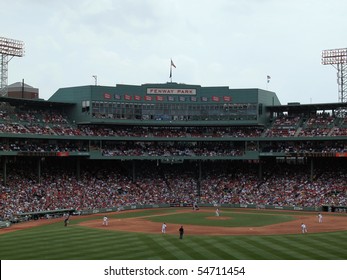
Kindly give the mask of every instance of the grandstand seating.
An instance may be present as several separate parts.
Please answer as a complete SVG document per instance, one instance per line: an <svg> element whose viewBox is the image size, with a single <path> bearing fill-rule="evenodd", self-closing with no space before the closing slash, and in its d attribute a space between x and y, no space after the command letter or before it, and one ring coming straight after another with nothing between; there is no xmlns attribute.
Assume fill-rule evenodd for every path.
<svg viewBox="0 0 347 280"><path fill-rule="evenodd" d="M347 153L347 119L327 114L305 115L301 112L296 115L278 115L268 125L192 126L170 126L112 125L89 123L77 124L58 110L30 108L25 110L11 106L2 106L0 113L0 153L3 169L6 164L6 182L2 171L0 206L0 219L10 219L19 213L73 208L78 209L91 209L139 204L178 203L191 203L197 200L202 203L264 204L278 206L295 206L318 207L326 204L333 205L347 205L347 186L346 163L335 158L335 153ZM65 160L55 157L47 157L42 153L56 152L97 153L101 156L98 162L77 157ZM283 158L288 155L311 153L300 165L276 161L276 152ZM182 158L186 161L182 164L163 164L163 158ZM82 161L81 174L77 177L75 167L77 159ZM318 158L315 162L319 166L311 166L311 158L316 155L327 159ZM199 174L196 159L202 160L203 172ZM135 172L129 162L140 165ZM131 161L133 156L142 160L141 163ZM263 176L259 176L259 167L261 163ZM35 157L30 157L29 151L37 153ZM40 175L36 169L40 161ZM268 153L272 158L261 157ZM223 157L231 161L222 161ZM20 157L18 152L24 153Z"/></svg>
<svg viewBox="0 0 347 280"><path fill-rule="evenodd" d="M70 164L65 162L64 167L58 162L48 164L40 182L32 169L23 169L24 162L18 163L11 163L11 170L7 186L1 185L1 201L0 218L5 219L22 212L32 212L70 208L77 209L94 209L123 206L168 203L189 203L198 200L202 203L218 203L255 204L281 206L297 206L314 207L324 205L346 205L347 201L346 195L347 191L345 165L337 169L326 168L322 161L317 168L317 176L311 182L307 170L307 166L290 165L286 164L280 165L269 164L262 180L257 175L257 165L246 163L239 164L235 163L226 167L222 162L208 163L204 167L204 173L199 190L195 166L189 163L173 167L172 165L156 165L152 162L146 161L140 165L139 171L135 179L123 172L125 166L119 163L105 164L99 168L92 163L87 163L79 181L71 171Z"/></svg>

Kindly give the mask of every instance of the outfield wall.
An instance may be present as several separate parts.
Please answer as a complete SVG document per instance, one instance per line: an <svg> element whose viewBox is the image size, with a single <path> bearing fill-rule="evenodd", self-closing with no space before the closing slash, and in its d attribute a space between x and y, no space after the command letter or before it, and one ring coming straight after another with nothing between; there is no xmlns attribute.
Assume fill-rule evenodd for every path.
<svg viewBox="0 0 347 280"><path fill-rule="evenodd" d="M11 224L11 222L7 221L0 221L0 228L6 228L10 226Z"/></svg>

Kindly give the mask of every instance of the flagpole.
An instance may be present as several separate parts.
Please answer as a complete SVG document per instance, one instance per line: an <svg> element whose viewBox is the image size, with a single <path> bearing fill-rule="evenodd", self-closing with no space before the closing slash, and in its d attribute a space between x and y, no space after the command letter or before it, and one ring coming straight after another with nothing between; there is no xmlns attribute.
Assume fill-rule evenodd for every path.
<svg viewBox="0 0 347 280"><path fill-rule="evenodd" d="M170 60L170 83L172 83L172 64Z"/></svg>
<svg viewBox="0 0 347 280"><path fill-rule="evenodd" d="M175 64L173 62L171 58L170 63L170 81L172 84L172 67L176 68Z"/></svg>
<svg viewBox="0 0 347 280"><path fill-rule="evenodd" d="M172 83L172 59L170 59L170 83Z"/></svg>

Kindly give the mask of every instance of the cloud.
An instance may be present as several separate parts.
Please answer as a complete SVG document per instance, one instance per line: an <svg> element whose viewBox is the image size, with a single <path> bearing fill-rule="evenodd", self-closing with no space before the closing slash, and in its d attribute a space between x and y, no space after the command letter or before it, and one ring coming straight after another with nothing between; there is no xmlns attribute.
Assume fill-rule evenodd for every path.
<svg viewBox="0 0 347 280"><path fill-rule="evenodd" d="M29 2L23 0L13 1L5 0L12 8L0 11L0 24L7 27L2 36L23 40L27 49L25 58L11 60L9 67L9 83L19 81L24 77L28 83L40 88L41 96L47 99L60 87L93 84L92 75L98 75L99 84L112 85L119 83L138 84L152 82L168 82L169 60L173 58L177 67L173 75L175 82L238 87L266 87L266 75L270 74L273 78L268 86L278 94L282 102L301 100L306 101L312 98L320 102L337 101L336 71L320 64L320 54L322 49L344 47L345 41L342 35L347 32L347 22L344 12L347 8L347 2L340 0L332 0L328 2L321 0L295 0L291 1L259 0L240 1L236 0L184 0L147 0L143 1L131 0L106 0L96 1L86 0L70 1L66 0L54 1L33 0Z"/></svg>

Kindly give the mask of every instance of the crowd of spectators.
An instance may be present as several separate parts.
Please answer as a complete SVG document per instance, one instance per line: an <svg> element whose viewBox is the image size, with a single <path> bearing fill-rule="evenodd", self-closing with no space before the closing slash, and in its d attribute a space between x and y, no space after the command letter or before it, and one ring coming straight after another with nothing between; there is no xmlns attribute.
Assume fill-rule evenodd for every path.
<svg viewBox="0 0 347 280"><path fill-rule="evenodd" d="M17 139L14 141L8 141L0 142L0 151L28 152L88 152L88 147L86 142L78 142L66 140L67 141L51 142L46 140L32 141L25 139Z"/></svg>
<svg viewBox="0 0 347 280"><path fill-rule="evenodd" d="M65 115L57 111L35 110L29 110L25 112L14 110L10 113L5 110L0 110L0 133L25 134L48 135L75 136L119 137L168 138L234 138L267 137L301 137L324 136L347 136L346 120L344 119L335 117L325 113L312 116L307 119L302 116L293 116L281 115L275 118L268 128L261 126L253 126L239 127L235 126L227 127L126 127L112 126L90 125L77 125Z"/></svg>
<svg viewBox="0 0 347 280"><path fill-rule="evenodd" d="M260 148L261 152L283 153L290 154L318 153L323 154L328 153L347 152L347 143L344 141L313 141L315 142L307 141L275 141L277 142L266 143Z"/></svg>
<svg viewBox="0 0 347 280"><path fill-rule="evenodd" d="M110 143L103 148L102 155L105 156L164 156L168 157L183 156L240 156L244 154L244 150L240 148L231 146L229 142L210 142L200 143L200 145L193 144L188 142L171 143L143 142L123 142L119 143L115 142L114 144Z"/></svg>
<svg viewBox="0 0 347 280"><path fill-rule="evenodd" d="M310 181L309 166L280 164L271 165L266 168L261 179L258 175L258 164L235 164L227 168L224 163L206 164L203 168L203 177L198 181L197 166L193 163L172 165L147 162L140 165L135 177L129 176L129 172L119 163L115 165L111 164L97 168L91 164L83 170L78 181L71 168L63 168L64 165L49 165L42 172L42 179L38 180L33 169L28 168L24 161L22 165L15 163L11 166L6 185L0 185L0 219L10 219L14 216L21 213L65 209L74 209L78 210L166 203L192 203L196 201L203 203L219 204L228 203L285 206L316 207L324 205L347 206L347 176L344 171L346 166L325 167L316 167L314 179Z"/></svg>
<svg viewBox="0 0 347 280"><path fill-rule="evenodd" d="M271 127L266 130L265 132L265 136L268 137L294 137L300 123L300 117L299 117L278 116L274 121Z"/></svg>
<svg viewBox="0 0 347 280"><path fill-rule="evenodd" d="M331 136L346 136L347 134L347 117L344 117L341 122L339 126L334 126L334 127L331 133Z"/></svg>
<svg viewBox="0 0 347 280"><path fill-rule="evenodd" d="M271 127L266 130L259 127L138 127L112 127L92 125L77 126L68 124L67 118L60 114L53 117L44 112L14 114L11 118L22 121L18 123L9 121L10 117L6 112L0 111L0 116L4 117L0 122L0 133L46 135L113 137L119 138L124 137L147 138L180 138L184 140L191 137L196 138L203 138L207 140L214 138L241 137L243 138L265 136L269 138L276 137L302 136L323 135L343 136L347 135L347 128L343 127L345 120L340 121L340 126L334 126L334 118L324 115L317 118L309 118L303 127L299 126L302 121L300 117L281 116L275 119ZM256 142L239 143L238 147L232 147L224 142L216 142L212 145L199 145L195 147L184 141L173 146L166 146L159 143L154 146L155 142L116 142L104 141L100 144L91 144L86 140L50 140L28 139L24 141L13 138L2 138L0 144L0 151L31 151L48 152L55 151L84 152L99 150L104 157L115 156L241 156L247 151L294 153L311 152L321 153L336 152L346 152L347 148L343 142L335 141L327 141L323 143L317 141L311 142L302 141L290 142L261 142L258 146Z"/></svg>
<svg viewBox="0 0 347 280"><path fill-rule="evenodd" d="M292 154L315 153L319 154L334 153L343 153L347 152L347 143L341 140L335 141L282 141L266 142L262 143L258 146L256 142L247 142L247 146L242 142L201 142L164 142L142 141L105 141L100 145L93 145L85 140L81 141L65 140L54 141L45 139L0 139L0 151L29 152L99 152L103 157L120 156L164 156L169 157L176 156L242 156L248 151L258 151L262 153L279 153Z"/></svg>
<svg viewBox="0 0 347 280"><path fill-rule="evenodd" d="M338 136L346 136L347 134L346 123L345 119L338 118L326 113L317 114L308 118L296 116L290 117L286 115L281 115L274 119L269 128L265 129L264 135L267 137L315 137Z"/></svg>
<svg viewBox="0 0 347 280"><path fill-rule="evenodd" d="M299 136L311 137L314 136L316 137L329 136L333 130L335 118L334 117L329 115L330 114L320 114L310 118L306 121L301 131L300 130Z"/></svg>
<svg viewBox="0 0 347 280"><path fill-rule="evenodd" d="M263 128L250 126L251 127L133 127L129 128L119 127L108 127L88 125L78 127L82 135L89 136L94 136L111 137L109 136L123 137L168 138L217 138L236 138L259 137L263 134Z"/></svg>
<svg viewBox="0 0 347 280"><path fill-rule="evenodd" d="M331 135L332 136L347 136L347 127L334 127L332 132Z"/></svg>
<svg viewBox="0 0 347 280"><path fill-rule="evenodd" d="M205 184L207 187L207 198L215 197L216 201L223 195L221 202L228 203L266 205L283 206L312 207L326 205L347 206L347 176L342 170L329 172L324 172L311 181L307 173L302 171L302 166L291 166L291 173L288 168L282 169L276 169L276 172L268 173L260 183L254 173L251 177L246 174L239 174L237 180L218 180L217 183L210 185L210 179ZM215 190L219 190L216 194Z"/></svg>

